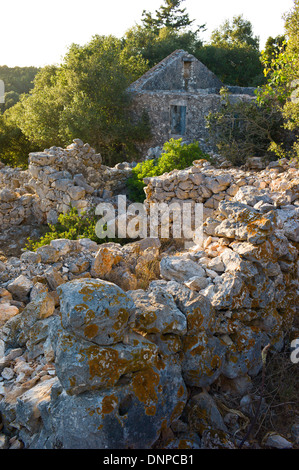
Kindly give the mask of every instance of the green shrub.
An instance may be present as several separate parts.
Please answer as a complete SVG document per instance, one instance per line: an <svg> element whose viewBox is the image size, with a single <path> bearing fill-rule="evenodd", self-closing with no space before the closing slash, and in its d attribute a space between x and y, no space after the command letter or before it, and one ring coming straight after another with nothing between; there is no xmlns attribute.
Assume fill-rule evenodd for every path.
<svg viewBox="0 0 299 470"><path fill-rule="evenodd" d="M199 159L209 159L210 157L201 150L197 141L189 144L182 144L182 138L178 139L173 139L173 138L164 144L162 154L159 158L138 163L134 169L133 167L133 174L128 180L127 185L129 192L129 197L132 201L143 202L145 198L144 187L146 186L143 180L144 178L158 176L176 169L179 170L184 169L192 165L192 161Z"/></svg>
<svg viewBox="0 0 299 470"><path fill-rule="evenodd" d="M63 238L73 240L84 238L88 238L100 244L108 241L112 241L123 244L128 241L124 239L118 239L98 238L95 231L96 224L99 219L95 215L94 210L85 211L80 214L77 209L72 207L68 213L60 214L58 217L58 223L53 225L49 224L49 231L44 234L40 239L35 241L28 238L26 246L27 250L35 251L39 247L50 244L52 240Z"/></svg>
<svg viewBox="0 0 299 470"><path fill-rule="evenodd" d="M274 159L275 157L269 146L273 142L279 141L282 137L283 132L282 127L282 115L275 107L267 106L260 106L255 100L234 102L225 88L221 90L222 100L222 105L219 111L208 113L206 120L210 138L220 153L234 165L239 166L245 164L248 158L253 157L267 157L267 159Z"/></svg>

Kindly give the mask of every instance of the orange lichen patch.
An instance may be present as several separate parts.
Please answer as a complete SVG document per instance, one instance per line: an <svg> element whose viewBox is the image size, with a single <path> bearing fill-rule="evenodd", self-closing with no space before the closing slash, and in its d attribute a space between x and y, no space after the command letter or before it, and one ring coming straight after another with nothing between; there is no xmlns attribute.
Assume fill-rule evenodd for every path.
<svg viewBox="0 0 299 470"><path fill-rule="evenodd" d="M89 306L86 304L78 304L74 306L74 310L79 313L83 312L84 311L89 310Z"/></svg>
<svg viewBox="0 0 299 470"><path fill-rule="evenodd" d="M187 336L183 338L183 350L186 351L190 350L191 349L197 344L198 340L199 339L195 336Z"/></svg>
<svg viewBox="0 0 299 470"><path fill-rule="evenodd" d="M204 320L204 316L203 316L199 307L197 307L187 313L187 325L188 331L193 330L200 330L200 328Z"/></svg>
<svg viewBox="0 0 299 470"><path fill-rule="evenodd" d="M148 333L158 333L159 331L151 325L157 320L157 314L153 311L148 311L148 310L141 313L139 313L136 319L136 323L135 324L138 329L146 331ZM151 331L154 330L156 331Z"/></svg>
<svg viewBox="0 0 299 470"><path fill-rule="evenodd" d="M160 370L165 369L166 365L164 360L163 359L162 355L158 354L154 359L154 364L158 370Z"/></svg>
<svg viewBox="0 0 299 470"><path fill-rule="evenodd" d="M156 413L156 406L154 405L147 407L145 411L146 415L150 416L154 416Z"/></svg>
<svg viewBox="0 0 299 470"><path fill-rule="evenodd" d="M182 350L182 343L181 339L178 335L172 334L165 334L167 335L162 335L160 336L161 340L162 341L167 343L167 345L169 352L174 353L176 353Z"/></svg>
<svg viewBox="0 0 299 470"><path fill-rule="evenodd" d="M105 414L109 414L114 410L118 403L118 398L116 395L112 394L113 395L106 396L103 398L102 403L102 413Z"/></svg>
<svg viewBox="0 0 299 470"><path fill-rule="evenodd" d="M155 389L159 384L160 381L159 374L151 368L136 373L132 380L132 387L135 394L139 401L145 404L147 407L152 406L152 402L157 403L158 397Z"/></svg>
<svg viewBox="0 0 299 470"><path fill-rule="evenodd" d="M92 339L93 338L97 335L99 328L97 325L93 324L94 325L88 325L84 330L84 334L88 339Z"/></svg>
<svg viewBox="0 0 299 470"><path fill-rule="evenodd" d="M211 361L211 367L213 370L212 369L211 374L212 376L213 372L221 366L222 362L221 358L217 355L213 356L213 357Z"/></svg>
<svg viewBox="0 0 299 470"><path fill-rule="evenodd" d="M75 339L72 335L67 334L63 334L61 338L61 347L64 352L68 351L67 350L72 348L76 340Z"/></svg>
<svg viewBox="0 0 299 470"><path fill-rule="evenodd" d="M75 377L71 377L69 378L70 386L73 387L76 385L76 378Z"/></svg>
<svg viewBox="0 0 299 470"><path fill-rule="evenodd" d="M118 379L121 374L124 367L128 362L120 358L117 350L111 348L101 349L94 345L80 350L81 358L82 363L86 358L89 368L89 373L91 381L96 377L100 377L107 380L107 385L113 385Z"/></svg>
<svg viewBox="0 0 299 470"><path fill-rule="evenodd" d="M89 281L88 283L85 283L84 287L81 288L78 292L81 294L83 294L83 301L86 302L87 302L93 299L93 295L96 290L99 290L100 286L99 284L93 281Z"/></svg>
<svg viewBox="0 0 299 470"><path fill-rule="evenodd" d="M185 390L183 386L184 385L181 385L178 390L177 393L177 395L180 399L184 394Z"/></svg>
<svg viewBox="0 0 299 470"><path fill-rule="evenodd" d="M234 335L233 340L238 351L240 352L242 351L251 349L255 345L255 341L254 338L250 338L247 333L243 334L242 333L238 333Z"/></svg>
<svg viewBox="0 0 299 470"><path fill-rule="evenodd" d="M156 349L155 345L146 345L146 348L141 347L133 350L124 351L124 357L121 358L117 347L110 346L105 348L93 345L79 349L79 362L85 362L89 368L89 380L91 381L95 380L97 385L104 384L107 386L114 386L120 378L120 376L129 372L135 372L143 368L149 361L155 353Z"/></svg>
<svg viewBox="0 0 299 470"><path fill-rule="evenodd" d="M95 411L94 409L88 408L86 409L88 410L86 410L89 415L92 416L94 415Z"/></svg>
<svg viewBox="0 0 299 470"><path fill-rule="evenodd" d="M172 422L178 419L181 415L183 411L185 406L185 402L181 401L180 400L175 406L170 418L170 422Z"/></svg>

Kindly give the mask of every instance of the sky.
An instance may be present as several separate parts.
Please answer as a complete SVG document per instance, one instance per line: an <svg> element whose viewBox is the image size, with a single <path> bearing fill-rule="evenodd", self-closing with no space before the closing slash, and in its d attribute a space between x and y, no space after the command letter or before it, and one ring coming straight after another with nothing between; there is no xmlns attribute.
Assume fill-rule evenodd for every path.
<svg viewBox="0 0 299 470"><path fill-rule="evenodd" d="M163 4L163 0L36 0L18 0L10 1L0 0L0 65L15 66L42 66L61 63L65 54L72 43L83 45L89 42L94 34L122 37L129 28L140 22L143 9L153 13ZM263 48L268 37L283 34L284 26L282 15L293 7L294 0L184 0L182 4L191 19L195 20L194 25L206 24L207 31L201 34L201 39L208 43L211 32L218 27L227 19L231 20L234 16L242 14L244 18L252 23L254 35L260 37L260 48Z"/></svg>

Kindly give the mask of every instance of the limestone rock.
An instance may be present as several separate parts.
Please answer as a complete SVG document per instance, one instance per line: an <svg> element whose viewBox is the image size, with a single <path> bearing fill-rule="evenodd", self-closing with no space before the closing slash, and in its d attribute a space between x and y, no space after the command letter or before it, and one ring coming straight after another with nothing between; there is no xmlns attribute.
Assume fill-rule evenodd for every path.
<svg viewBox="0 0 299 470"><path fill-rule="evenodd" d="M23 275L20 275L15 279L8 284L7 287L8 291L11 292L14 297L19 300L22 301L28 300L28 298L31 288L32 290L33 285L32 281L27 277Z"/></svg>
<svg viewBox="0 0 299 470"><path fill-rule="evenodd" d="M63 389L56 388L57 392L52 391L52 398L50 403L42 403L41 414L44 421L44 429L31 445L31 448L54 448L58 446L67 449L127 449L150 448L158 438L162 428L169 425L180 417L186 402L186 388L180 374L180 369L174 363L163 368L149 367L133 374L129 383L120 384L117 388L100 391L88 391L78 395L69 396ZM80 433L77 425L80 421Z"/></svg>
<svg viewBox="0 0 299 470"><path fill-rule="evenodd" d="M137 331L148 334L153 333L169 334L172 333L180 335L187 333L187 323L185 315L178 309L173 299L173 297L162 289L163 288L151 288L146 292L141 290L131 291L129 296L133 299L136 308L135 313L134 326L133 328Z"/></svg>
<svg viewBox="0 0 299 470"><path fill-rule="evenodd" d="M182 373L186 384L190 386L201 387L206 387L211 384L219 377L222 372L225 359L226 346L221 340L214 336L209 336L203 331L194 336L190 335L183 337L183 349L184 355L182 363Z"/></svg>
<svg viewBox="0 0 299 470"><path fill-rule="evenodd" d="M134 306L133 302L125 292L113 283L97 279L79 279L65 283L57 288L60 299L61 320L64 328L79 338L85 339L91 341L96 344L103 345L114 344L122 340L126 332L128 322Z"/></svg>
<svg viewBox="0 0 299 470"><path fill-rule="evenodd" d="M126 339L126 344L122 343L106 346L99 346L88 341L79 340L74 336L64 331L57 331L58 338L55 342L54 348L56 368L56 372L64 389L70 395L79 394L88 390L103 389L114 387L122 376L134 372L138 371L147 367L153 362L153 358L157 355L157 350L156 346L139 335L130 334Z"/></svg>
<svg viewBox="0 0 299 470"><path fill-rule="evenodd" d="M182 281L186 281L192 277L196 276L203 277L205 273L204 269L198 264L192 260L180 258L180 257L173 256L171 257L165 257L161 260L160 267L161 276L168 280Z"/></svg>
<svg viewBox="0 0 299 470"><path fill-rule="evenodd" d="M40 255L41 257L41 262L47 264L54 263L58 261L60 255L59 251L52 246L48 245L46 245L38 248L37 247L36 253Z"/></svg>

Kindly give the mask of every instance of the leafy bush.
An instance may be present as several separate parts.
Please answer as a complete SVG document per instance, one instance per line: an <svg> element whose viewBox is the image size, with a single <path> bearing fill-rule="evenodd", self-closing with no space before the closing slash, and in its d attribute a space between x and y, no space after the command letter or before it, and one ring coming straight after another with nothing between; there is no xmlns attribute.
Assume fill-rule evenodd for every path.
<svg viewBox="0 0 299 470"><path fill-rule="evenodd" d="M129 190L129 197L132 201L143 202L145 198L144 187L146 186L143 180L144 178L158 176L176 169L180 170L191 166L193 161L199 159L209 159L210 157L201 150L197 141L189 144L182 144L182 139L173 139L173 138L164 144L162 154L159 158L138 163L134 169L133 167L133 175L128 179L127 186Z"/></svg>
<svg viewBox="0 0 299 470"><path fill-rule="evenodd" d="M255 100L249 101L239 101L235 102L231 99L226 89L222 89L221 92L223 100L221 109L215 113L211 112L207 117L207 126L210 136L218 150L223 156L237 166L244 164L248 158L257 156L270 158L274 158L274 155L270 148L270 143L281 140L283 131L282 127L282 115L276 107L270 106L261 106Z"/></svg>
<svg viewBox="0 0 299 470"><path fill-rule="evenodd" d="M39 240L35 241L28 238L28 242L26 246L27 249L35 251L39 247L50 244L51 241L56 239L63 238L73 240L84 238L89 238L94 241L98 241L99 240L95 232L95 227L97 220L93 212L84 212L79 215L77 208L71 208L69 212L65 214L60 214L58 217L58 223L53 225L48 223L49 231L44 234Z"/></svg>
<svg viewBox="0 0 299 470"><path fill-rule="evenodd" d="M100 244L109 241L120 243L126 243L127 239L116 239L98 238L95 229L96 224L99 219L95 215L94 210L85 211L80 214L76 208L72 207L68 213L60 214L58 217L58 223L53 225L48 224L50 230L44 234L40 239L35 241L28 238L26 246L27 250L35 251L39 247L50 244L52 240L63 238L73 240L77 240L83 238L87 238Z"/></svg>

